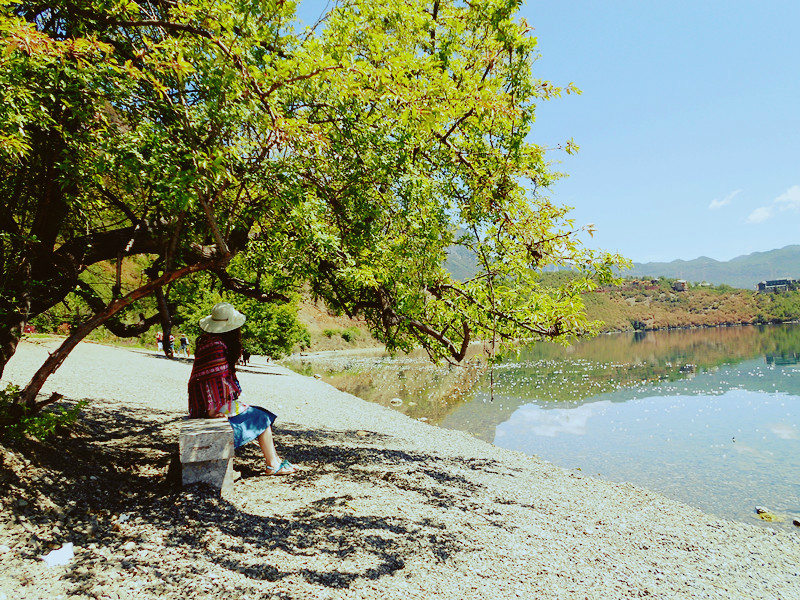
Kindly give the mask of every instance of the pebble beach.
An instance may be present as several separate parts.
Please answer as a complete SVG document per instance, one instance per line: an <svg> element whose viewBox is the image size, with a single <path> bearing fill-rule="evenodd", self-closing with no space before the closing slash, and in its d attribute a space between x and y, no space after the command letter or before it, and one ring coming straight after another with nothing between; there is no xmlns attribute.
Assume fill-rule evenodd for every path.
<svg viewBox="0 0 800 600"><path fill-rule="evenodd" d="M272 477L263 474L263 458L254 442L236 451L235 467L243 476L224 497L202 485L182 488L170 463L178 445L178 429L185 413L190 359L168 360L155 352L81 343L47 383L42 393L61 392L67 406L85 398L88 402L75 428L42 443L31 440L0 445L0 600L87 598L118 600L159 598L344 599L625 599L629 598L800 599L800 534L716 518L637 486L600 480L477 440L467 433L441 429L339 391L325 383L256 358L238 372L247 403L265 406L279 415L274 434L280 454L303 468L296 476ZM1 380L24 385L54 347L54 342L22 342ZM73 555L65 564L50 566L40 557L68 547Z"/></svg>

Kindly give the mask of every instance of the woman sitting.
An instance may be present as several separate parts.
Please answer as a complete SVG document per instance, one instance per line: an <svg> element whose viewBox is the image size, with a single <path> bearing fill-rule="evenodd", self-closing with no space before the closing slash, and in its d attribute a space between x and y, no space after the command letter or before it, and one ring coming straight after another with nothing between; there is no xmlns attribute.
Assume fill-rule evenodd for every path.
<svg viewBox="0 0 800 600"><path fill-rule="evenodd" d="M257 438L266 462L266 473L270 475L286 475L295 473L298 469L286 460L281 460L276 451L273 440L271 426L277 417L272 412L257 406L249 406L241 402L242 389L236 375L236 365L240 358L242 349L240 328L247 318L229 303L221 302L213 307L211 314L200 320L200 326L205 332L195 342L195 359L188 386L189 396L189 418L226 417L234 432L234 446L237 448Z"/></svg>

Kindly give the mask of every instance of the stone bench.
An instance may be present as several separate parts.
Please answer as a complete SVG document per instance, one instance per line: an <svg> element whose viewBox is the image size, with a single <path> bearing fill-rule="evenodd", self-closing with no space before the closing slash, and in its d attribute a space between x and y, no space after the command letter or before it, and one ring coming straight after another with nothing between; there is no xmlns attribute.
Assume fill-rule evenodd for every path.
<svg viewBox="0 0 800 600"><path fill-rule="evenodd" d="M207 483L219 489L222 494L228 492L239 474L233 470L234 444L233 432L226 419L217 418L207 419L187 419L181 424L179 442L179 455L181 466L181 480L183 485L200 482Z"/></svg>

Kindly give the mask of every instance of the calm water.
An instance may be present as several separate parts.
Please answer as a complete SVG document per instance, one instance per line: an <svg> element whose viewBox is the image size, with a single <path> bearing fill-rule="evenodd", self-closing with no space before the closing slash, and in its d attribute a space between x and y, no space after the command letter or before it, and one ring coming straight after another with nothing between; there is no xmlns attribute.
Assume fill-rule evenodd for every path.
<svg viewBox="0 0 800 600"><path fill-rule="evenodd" d="M492 391L484 368L435 367L414 356L393 360L386 357L335 353L294 367L322 374L325 379L341 389L443 427L467 431L498 446L519 450L586 474L647 487L720 516L755 523L754 506L765 506L787 520L770 526L795 530L791 520L800 518L800 326L745 327L603 336L565 348L541 343L525 349L517 359L504 362L494 369Z"/></svg>

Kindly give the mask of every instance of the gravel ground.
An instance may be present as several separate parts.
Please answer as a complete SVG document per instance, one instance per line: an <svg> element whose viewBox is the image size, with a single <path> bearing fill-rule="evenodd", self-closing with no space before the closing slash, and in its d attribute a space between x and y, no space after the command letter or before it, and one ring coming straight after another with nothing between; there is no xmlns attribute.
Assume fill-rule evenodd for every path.
<svg viewBox="0 0 800 600"><path fill-rule="evenodd" d="M374 599L397 598L490 599L741 598L800 599L800 535L715 518L641 488L584 477L536 458L497 448L461 432L439 429L343 393L314 378L302 377L274 364L258 363L241 368L240 377L250 403L262 404L280 415L275 431L280 453L304 467L297 477L265 477L256 444L237 450L236 467L244 474L231 493L221 498L202 485L180 488L168 464L177 447L177 429L186 408L185 389L191 367L190 361L170 361L151 353L81 343L43 391L59 390L69 403L84 398L92 400L75 428L44 444L30 440L0 447L0 600L46 598L176 598ZM23 343L4 373L4 381L25 382L46 357L48 344ZM74 557L67 565L49 567L38 557L67 543L74 543Z"/></svg>

